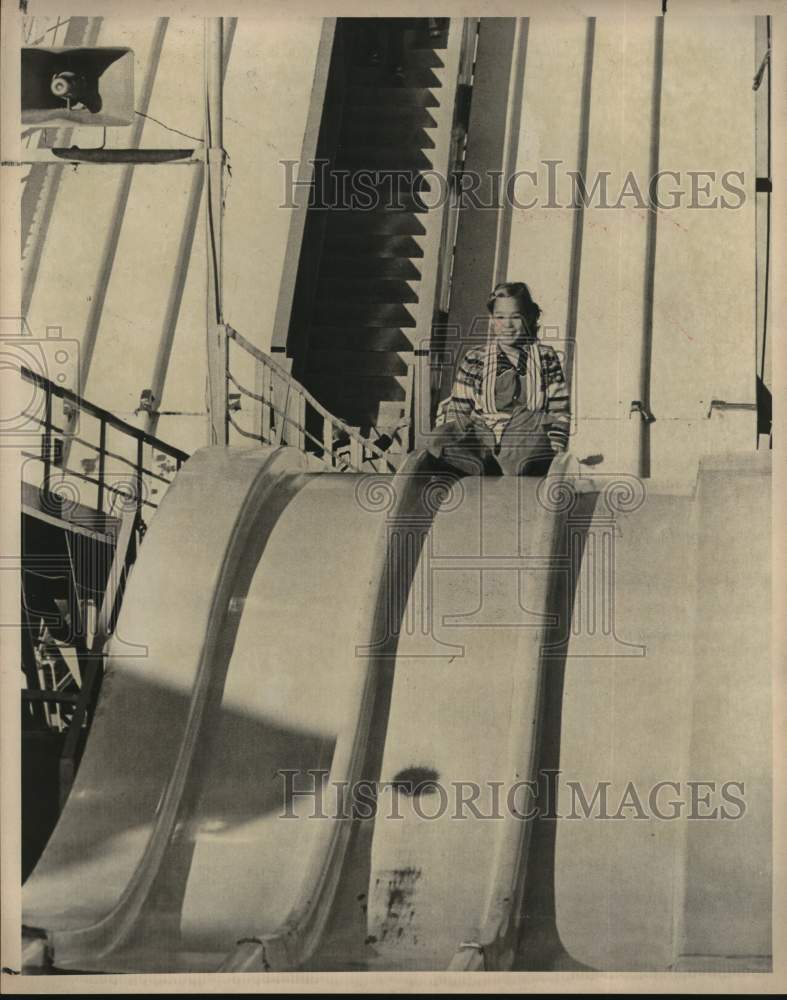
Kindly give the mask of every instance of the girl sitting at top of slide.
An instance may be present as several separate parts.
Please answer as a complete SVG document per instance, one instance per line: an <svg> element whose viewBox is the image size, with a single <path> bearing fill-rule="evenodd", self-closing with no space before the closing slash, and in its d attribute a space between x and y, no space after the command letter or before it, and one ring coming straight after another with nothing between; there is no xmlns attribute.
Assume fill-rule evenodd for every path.
<svg viewBox="0 0 787 1000"><path fill-rule="evenodd" d="M433 439L428 450L441 464L469 475L489 474L540 475L546 472L555 454L566 450L570 424L569 394L561 364L554 348L538 340L538 322L541 311L524 282L506 282L497 285L486 302L491 318L488 343L466 353L458 370L451 394L439 405Z"/></svg>

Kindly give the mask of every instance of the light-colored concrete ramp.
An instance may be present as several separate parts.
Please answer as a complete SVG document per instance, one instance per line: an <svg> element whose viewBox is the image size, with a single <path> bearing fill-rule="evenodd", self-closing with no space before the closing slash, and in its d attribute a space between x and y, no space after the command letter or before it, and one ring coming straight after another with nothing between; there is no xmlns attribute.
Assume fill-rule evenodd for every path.
<svg viewBox="0 0 787 1000"><path fill-rule="evenodd" d="M575 959L600 970L692 970L691 960L702 960L719 971L728 960L755 971L771 955L771 893L770 522L770 460L767 452L704 459L695 488L689 494L659 493L655 483L632 509L610 513L598 505L590 534L615 534L612 633L604 639L585 628L571 635L566 658L560 745L557 838L554 863L557 928L564 946Z"/></svg>
<svg viewBox="0 0 787 1000"><path fill-rule="evenodd" d="M374 508L359 520L352 502L352 483L339 476L303 474L300 453L286 449L256 452L207 449L191 459L161 507L134 570L111 649L98 712L74 790L46 852L25 888L24 922L50 932L56 964L64 968L214 968L241 936L275 931L296 915L285 949L296 964L322 894L332 893L329 859L342 850L346 822L334 818L312 823L277 818L288 803L282 770L296 771L298 788L314 769L346 779L360 763L373 693L373 659L354 651L370 641L386 549ZM333 558L343 552L351 564L341 572Z"/></svg>
<svg viewBox="0 0 787 1000"><path fill-rule="evenodd" d="M497 479L466 479L455 484L460 495L438 512L421 557L421 588L412 588L408 608L413 625L428 625L400 635L390 717L382 770L383 789L374 832L369 898L369 933L374 952L393 968L507 967L516 938L530 822L525 818L534 805L533 782L538 753L540 695L543 681L542 644L558 608L548 567L559 553L567 512L544 487L550 480L504 477Z"/></svg>
<svg viewBox="0 0 787 1000"><path fill-rule="evenodd" d="M769 743L765 736L768 688L767 470L759 456L728 457L704 464L695 489L678 493L625 476L568 477L570 458L555 464L548 478L452 478L414 455L397 476L308 473L298 452L204 449L184 465L151 524L125 596L91 737L72 793L44 855L24 889L24 923L46 933L51 961L60 970L179 971L294 969L500 969L562 960L601 969L662 969L728 956L768 958ZM698 781L745 782L746 815L722 822L653 817ZM554 762L559 749L557 838L539 838L531 855L539 770ZM528 907L535 899L554 934L548 950L526 933ZM604 785L608 820L593 814Z"/></svg>

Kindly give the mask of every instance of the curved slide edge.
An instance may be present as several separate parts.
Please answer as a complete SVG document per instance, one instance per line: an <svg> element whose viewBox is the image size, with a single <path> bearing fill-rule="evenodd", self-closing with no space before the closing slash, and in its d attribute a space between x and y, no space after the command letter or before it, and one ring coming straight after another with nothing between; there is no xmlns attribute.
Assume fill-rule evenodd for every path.
<svg viewBox="0 0 787 1000"><path fill-rule="evenodd" d="M377 725L385 718L390 697L397 628L391 617L397 607L404 611L415 565L402 565L400 549L390 533L391 524L432 518L437 508L429 490L435 479L424 470L424 453L412 453L394 476L377 474L343 475L342 479L353 486L354 498L348 490L348 504L354 500L368 513L378 513L380 521L368 576L374 582L358 612L358 647L366 650L366 665L338 736L330 773L331 786L352 788L375 773L380 763L375 761L375 741L370 741L373 719ZM220 972L293 970L303 967L317 950L330 921L345 862L352 825L351 814L323 822L317 843L313 845L299 892L283 925L277 931L241 940L220 966Z"/></svg>
<svg viewBox="0 0 787 1000"><path fill-rule="evenodd" d="M532 527L532 552L546 559L550 572L532 572L524 574L523 607L541 612L545 625L541 628L527 630L519 645L520 661L538 663L535 687L525 670L514 671L511 698L512 706L506 754L506 776L509 784L525 779L536 785L540 743L545 673L551 666L550 652L571 618L573 595L568 591L566 574L554 570L565 551L567 517L580 513L583 520L591 516L599 491L592 479L577 477L574 457L568 452L555 459L537 491L536 515ZM519 937L522 907L526 886L527 861L533 820L524 820L508 811L504 815L497 838L489 885L475 939L460 943L449 965L450 971L504 971L511 968ZM530 792L525 805L528 810L535 806L535 793Z"/></svg>
<svg viewBox="0 0 787 1000"><path fill-rule="evenodd" d="M409 621L417 625L398 644L395 682L382 772L381 797L372 840L365 967L382 969L507 968L512 964L521 910L539 741L541 693L547 663L543 647L565 628L565 588L555 583L565 576L565 526L578 498L561 462L547 478L463 478L455 499L438 511L421 559L420 586L410 593ZM409 774L423 775L422 792L405 790ZM476 810L464 808L466 790L480 792ZM516 808L498 809L502 803L516 787ZM592 487L584 504L596 503Z"/></svg>
<svg viewBox="0 0 787 1000"><path fill-rule="evenodd" d="M607 648L597 649L599 635L573 634L566 663L554 864L556 928L563 946L573 959L599 971L761 971L771 960L771 920L771 626L769 453L719 455L703 459L692 495L650 488L641 507L614 518L614 615ZM599 522L591 530L610 535L610 527Z"/></svg>
<svg viewBox="0 0 787 1000"><path fill-rule="evenodd" d="M65 925L41 912L51 901L52 880L37 871L27 922L47 929L58 968L114 968L112 958L137 924L177 824L184 816L182 802L196 748L212 718L208 702L220 700L240 616L231 612L240 565L253 574L266 543L287 503L314 476L300 475L301 457L284 448L267 455L207 449L193 458L179 490L154 522L136 568L137 587L128 594L117 635L131 635L141 622L189 624L176 638L177 656L165 662L170 646L153 635L151 661L176 673L168 680L180 689L188 708L168 757L158 763L160 795L148 823L115 872L113 905L85 913L83 883L67 882L73 905ZM364 573L372 583L355 614L355 649L367 647L366 665L356 673L336 742L330 774L331 784L379 778L392 698L400 625L391 615L405 615L423 544L440 509L441 479L414 454L396 476L335 476L336 485L347 483L347 498L381 518ZM282 876L282 888L295 896L284 921L274 932L243 937L220 966L221 971L283 970L303 967L318 948L334 911L334 900L343 875L352 817L339 816L321 824L310 846L303 874ZM530 824L510 815L495 831L489 876L474 914L466 912L468 931L458 943L451 968L508 968L518 925ZM501 748L504 776L512 782L534 770L543 663L539 660L544 628L521 631L516 645L518 661L527 660L528 669L512 673L512 712ZM114 647L109 660L116 673L102 711L104 739L91 739L92 769L82 764L80 793L106 789L106 776L118 777L101 757L109 738L117 740L120 709L135 674ZM539 504L528 528L528 552L547 559L555 556L567 507L558 494L568 489L564 470L557 466L547 482L558 506ZM554 603L552 573L525 573L524 605L542 613ZM177 568L166 595L174 609L187 611L179 619L155 606L162 594L148 590L169 562ZM184 531L208 545L212 558L183 559ZM87 818L78 793L60 840L84 827ZM418 524L405 546L390 525ZM164 719L146 719L146 730L159 736ZM50 873L57 871L58 850L48 859ZM257 557L251 566L248 550L252 534Z"/></svg>
<svg viewBox="0 0 787 1000"><path fill-rule="evenodd" d="M152 522L131 577L108 656L107 673L93 729L72 793L43 857L23 890L23 925L46 931L53 964L63 968L95 967L130 934L153 882L174 829L207 704L220 690L231 651L227 639L237 628L238 616L231 606L236 565L251 537L271 532L276 518L261 525L259 511L282 483L289 492L297 491L306 460L296 449L284 448L232 452L222 448L206 448L194 454L179 473ZM75 859L89 854L92 824L109 814L116 848L109 855L102 881ZM167 698L145 699L146 680L159 684L163 692L178 694L181 707L176 717L156 718L157 703L166 708ZM145 637L145 655L132 656L123 637ZM124 794L107 810L107 774ZM166 622L164 634L151 632L151 621ZM162 753L158 744L164 732L170 733ZM163 617L159 611L162 600L172 610ZM129 838L124 831L137 829L137 835ZM109 763L119 764L119 774Z"/></svg>

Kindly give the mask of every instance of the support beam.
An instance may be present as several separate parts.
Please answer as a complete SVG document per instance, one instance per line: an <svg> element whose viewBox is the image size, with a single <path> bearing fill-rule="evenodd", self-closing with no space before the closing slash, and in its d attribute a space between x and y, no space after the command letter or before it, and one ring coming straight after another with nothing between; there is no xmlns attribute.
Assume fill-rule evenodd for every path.
<svg viewBox="0 0 787 1000"><path fill-rule="evenodd" d="M208 444L226 444L228 440L226 367L227 363L227 338L223 321L221 296L222 280L222 211L223 187L223 18L209 18L205 23L206 126L205 130L206 156L205 174L206 198L207 293L206 298L206 324L208 380Z"/></svg>
<svg viewBox="0 0 787 1000"><path fill-rule="evenodd" d="M643 330L640 363L638 400L632 402L632 417L636 422L637 451L639 458L638 474L643 479L651 476L651 381L653 356L654 309L658 207L655 188L649 184L649 210L647 218L645 285L643 299ZM651 137L649 177L654 178L660 169L660 144L664 54L664 17L656 19L653 86L651 118Z"/></svg>
<svg viewBox="0 0 787 1000"><path fill-rule="evenodd" d="M152 435L156 434L160 408L164 393L165 385L192 252L205 178L205 169L199 169L192 174L185 215L178 248L175 273L169 294L150 386L153 394L153 410L146 415L146 432ZM223 80L225 77L237 25L237 18L229 18L226 22L223 43Z"/></svg>

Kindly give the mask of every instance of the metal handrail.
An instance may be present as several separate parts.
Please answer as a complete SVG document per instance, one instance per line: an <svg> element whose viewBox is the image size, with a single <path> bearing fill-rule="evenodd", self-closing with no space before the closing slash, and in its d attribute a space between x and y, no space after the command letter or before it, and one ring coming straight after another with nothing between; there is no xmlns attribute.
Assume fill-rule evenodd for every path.
<svg viewBox="0 0 787 1000"><path fill-rule="evenodd" d="M21 370L22 376L26 381L30 381L56 396L74 404L79 410L87 413L101 420L116 429L140 440L144 443L177 459L183 464L190 456L185 452L125 421L106 410L84 399L72 391L51 381L44 376L22 366Z"/></svg>
<svg viewBox="0 0 787 1000"><path fill-rule="evenodd" d="M227 341L233 341L247 354L254 359L255 367L268 371L280 380L287 394L283 405L276 405L272 388L267 380L263 380L263 392L256 392L241 383L230 371L228 359L226 375L228 381L238 389L239 393L267 408L268 413L281 420L280 429L275 433L254 432L241 428L228 410L228 422L243 437L255 439L266 444L280 444L286 427L294 432L296 436L314 445L321 454L315 456L329 467L344 471L365 471L363 467L370 465L377 471L396 472L396 466L387 453L340 418L333 415L300 383L283 367L230 326L226 325ZM310 408L323 423L323 435L321 439L306 427L306 407ZM350 450L349 458L341 455L335 447L336 431L347 437ZM293 398L297 405L298 417L291 415L290 408ZM378 463L384 463L384 469L378 468Z"/></svg>
<svg viewBox="0 0 787 1000"><path fill-rule="evenodd" d="M89 484L99 487L101 491L112 493L123 501L129 502L131 498L125 491L115 486L109 485L100 478L92 476L69 467L63 467L59 470L65 475L71 476ZM135 497L138 507L147 506L155 509L158 505L154 501L144 498L139 499ZM22 451L22 456L27 458L40 459L40 455L27 451ZM102 506L98 508L100 513L107 513L114 516L114 510L104 511ZM143 475L154 475L147 470L143 470ZM170 480L162 480L168 484Z"/></svg>
<svg viewBox="0 0 787 1000"><path fill-rule="evenodd" d="M68 433L72 443L78 443L100 455L102 449L99 445L74 433L70 433L52 422L49 429L55 433L64 435ZM112 459L133 469L136 468L136 462L108 448L103 448L104 456ZM144 475L169 485L171 480L150 469L145 468ZM27 411L22 411L22 415L26 416L43 427L47 426L45 420ZM85 475L63 466L63 471L78 477L82 476L90 481L95 482ZM24 452L25 457L38 457L28 452Z"/></svg>
<svg viewBox="0 0 787 1000"><path fill-rule="evenodd" d="M97 487L97 511L104 513L104 497L107 492L123 496L127 495L105 481L106 458L113 458L128 466L134 478L134 499L138 513L144 506L156 508L157 504L143 496L142 485L143 478L152 478L165 483L171 482L158 472L146 467L143 460L143 449L146 445L174 460L177 470L190 457L187 453L130 424L106 410L84 399L72 391L25 367L21 367L22 378L42 389L45 394L43 418L28 412L29 418L42 427L41 455L26 454L39 459L44 465L43 490L50 495L53 464L64 475L72 476ZM98 469L95 476L80 472L56 461L53 452L53 439L58 435L78 441L97 453ZM60 428L53 419L52 397L60 398L76 412L84 413L99 421L99 440L96 444ZM136 456L132 460L107 449L107 428L112 428L136 442Z"/></svg>

